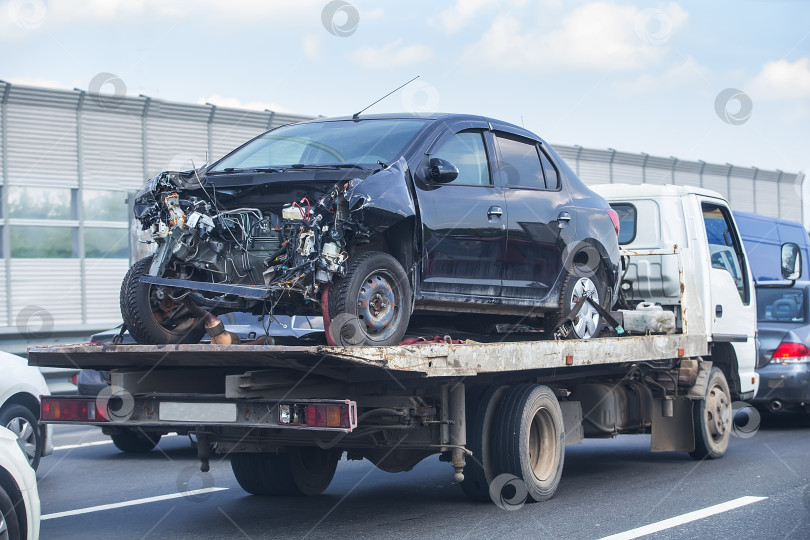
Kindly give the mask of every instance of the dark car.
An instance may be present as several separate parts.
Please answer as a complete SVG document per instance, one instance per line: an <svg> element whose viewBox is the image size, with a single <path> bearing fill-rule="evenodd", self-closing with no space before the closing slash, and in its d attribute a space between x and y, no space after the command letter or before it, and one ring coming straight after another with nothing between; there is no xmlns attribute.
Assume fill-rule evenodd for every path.
<svg viewBox="0 0 810 540"><path fill-rule="evenodd" d="M193 171L161 173L149 181L135 198L135 215L158 251L132 266L122 285L122 315L132 337L140 343L198 342L211 315L243 310L261 316L323 314L328 343L344 345L388 345L400 343L412 318L438 314L464 319L464 314L487 314L487 322L519 322L554 329L583 295L609 309L615 299L619 264L617 216L603 198L590 191L546 142L519 126L479 116L449 114L432 116L382 115L317 120L280 127L260 135L213 164ZM573 322L572 337L589 338L599 333L601 319L596 309L586 301Z"/></svg>
<svg viewBox="0 0 810 540"><path fill-rule="evenodd" d="M810 283L805 282L789 287L779 287L757 288L759 356L757 370L760 376L760 386L753 403L761 409L773 410L803 410L810 413L810 333Z"/></svg>

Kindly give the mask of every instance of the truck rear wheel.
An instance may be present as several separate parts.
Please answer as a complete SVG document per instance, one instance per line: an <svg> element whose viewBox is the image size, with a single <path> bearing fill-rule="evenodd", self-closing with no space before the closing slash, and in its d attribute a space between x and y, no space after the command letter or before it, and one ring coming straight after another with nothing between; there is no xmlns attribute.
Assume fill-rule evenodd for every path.
<svg viewBox="0 0 810 540"><path fill-rule="evenodd" d="M409 324L411 301L411 290L407 275L397 260L387 253L370 251L355 254L349 258L345 276L335 278L329 289L327 307L329 318L328 334L334 344L342 346L376 346L397 345L403 338Z"/></svg>
<svg viewBox="0 0 810 540"><path fill-rule="evenodd" d="M730 439L732 423L732 405L728 383L722 371L718 367L713 367L710 374L704 399L693 403L694 428L695 432L695 450L689 454L696 459L716 459L721 457L726 453Z"/></svg>
<svg viewBox="0 0 810 540"><path fill-rule="evenodd" d="M562 413L558 400L550 388L540 385L520 385L508 389L504 394L495 416L492 450L493 476L504 474L514 475L523 481L528 491L528 500L534 502L546 500L553 496L559 484L564 463L565 437Z"/></svg>
<svg viewBox="0 0 810 540"><path fill-rule="evenodd" d="M123 280L120 295L120 305L122 318L130 334L135 341L142 344L198 343L206 332L201 318L191 316L181 302L173 300L170 296L171 289L141 283L140 278L148 274L153 258L149 256L138 261L129 270ZM179 315L182 311L186 315Z"/></svg>
<svg viewBox="0 0 810 540"><path fill-rule="evenodd" d="M305 495L309 496L321 494L330 485L342 452L311 447L291 447L287 452L241 453L232 453L230 457L232 469L237 481L244 490L255 495L287 495L296 496Z"/></svg>
<svg viewBox="0 0 810 540"><path fill-rule="evenodd" d="M489 489L492 477L491 449L490 445L497 407L507 386L492 386L484 392L480 399L468 399L466 416L468 420L467 435L467 447L474 455L466 457L465 478L461 485L466 496L472 500L485 501L490 500Z"/></svg>
<svg viewBox="0 0 810 540"><path fill-rule="evenodd" d="M138 429L132 429L124 428L119 432L110 435L114 445L120 450L127 453L144 453L149 452L156 447L161 438L161 434L142 431Z"/></svg>

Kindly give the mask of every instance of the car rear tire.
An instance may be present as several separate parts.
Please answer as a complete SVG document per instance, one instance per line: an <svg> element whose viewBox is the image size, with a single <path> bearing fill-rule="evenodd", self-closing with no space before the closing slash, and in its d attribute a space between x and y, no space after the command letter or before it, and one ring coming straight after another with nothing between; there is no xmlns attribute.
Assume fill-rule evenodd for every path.
<svg viewBox="0 0 810 540"><path fill-rule="evenodd" d="M326 330L336 346L377 346L396 345L403 339L409 323L411 303L411 288L405 271L395 258L383 252L359 252L350 257L345 276L335 278L329 288L328 303L329 326Z"/></svg>
<svg viewBox="0 0 810 540"><path fill-rule="evenodd" d="M693 403L693 409L695 437L695 450L689 454L695 459L717 459L723 457L727 450L730 439L733 419L731 398L728 384L724 374L719 368L713 367L710 374L704 399Z"/></svg>
<svg viewBox="0 0 810 540"><path fill-rule="evenodd" d="M198 343L206 331L201 318L188 316L171 325L163 325L160 321L166 317L162 314L175 309L184 309L181 303L170 300L167 289L145 284L140 282L140 278L148 274L153 258L149 256L138 261L129 270L123 280L120 295L120 307L123 320L130 334L135 341L142 344L165 344ZM157 298L162 290L163 299Z"/></svg>
<svg viewBox="0 0 810 540"><path fill-rule="evenodd" d="M111 434L111 438L115 446L120 450L127 453L147 453L154 449L157 445L161 438L161 434L144 431L137 429L130 429L124 428L118 433Z"/></svg>
<svg viewBox="0 0 810 540"><path fill-rule="evenodd" d="M20 525L13 503L9 495L0 484L0 539L16 540L20 540L21 536Z"/></svg>
<svg viewBox="0 0 810 540"><path fill-rule="evenodd" d="M486 390L482 396L468 400L466 415L468 420L467 429L467 447L473 454L465 459L467 464L464 470L464 481L460 484L466 496L471 500L484 501L490 501L489 487L492 481L491 442L497 408L508 386L492 386Z"/></svg>
<svg viewBox="0 0 810 540"><path fill-rule="evenodd" d="M595 272L582 266L577 266L567 274L561 290L558 309L546 315L544 326L545 332L550 335L572 310L574 306L583 294L590 294L595 301L603 306L607 295L607 291L600 272ZM577 316L573 321L573 331L566 336L567 339L588 339L597 337L602 325L602 318L594 306L586 301L582 306Z"/></svg>
<svg viewBox="0 0 810 540"><path fill-rule="evenodd" d="M270 452L258 453L234 453L230 455L231 466L237 481L244 490L255 495L267 495L312 496L321 494L330 485L342 452L334 450L325 450L313 447L291 447L285 452L274 453Z"/></svg>
<svg viewBox="0 0 810 540"><path fill-rule="evenodd" d="M0 425L6 427L16 435L25 452L29 463L35 471L38 467L42 454L44 441L37 417L35 416L33 412L23 405L14 404L2 410L0 414Z"/></svg>
<svg viewBox="0 0 810 540"><path fill-rule="evenodd" d="M565 437L561 408L555 394L550 388L540 385L520 385L508 389L501 400L495 419L492 452L493 473L494 479L503 474L512 475L523 481L527 490L527 500L533 502L547 500L553 496L559 484L564 463Z"/></svg>

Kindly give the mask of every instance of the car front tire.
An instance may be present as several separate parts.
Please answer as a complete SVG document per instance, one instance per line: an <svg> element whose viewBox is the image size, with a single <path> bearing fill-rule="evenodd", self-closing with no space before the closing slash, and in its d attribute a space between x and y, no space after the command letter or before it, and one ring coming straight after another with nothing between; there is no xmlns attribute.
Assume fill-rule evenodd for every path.
<svg viewBox="0 0 810 540"><path fill-rule="evenodd" d="M29 463L35 471L38 467L42 454L44 441L37 417L35 416L33 412L23 405L15 404L4 409L0 414L0 425L6 427L16 435L25 452Z"/></svg>

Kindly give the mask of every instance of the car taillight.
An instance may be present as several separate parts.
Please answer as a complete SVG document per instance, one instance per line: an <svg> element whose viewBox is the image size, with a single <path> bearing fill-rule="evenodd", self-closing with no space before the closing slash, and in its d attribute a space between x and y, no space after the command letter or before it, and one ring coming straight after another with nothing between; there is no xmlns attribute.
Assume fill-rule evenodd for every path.
<svg viewBox="0 0 810 540"><path fill-rule="evenodd" d="M774 352L772 356L772 362L788 363L791 362L810 362L810 349L801 343L783 342L779 346Z"/></svg>
<svg viewBox="0 0 810 540"><path fill-rule="evenodd" d="M619 217L617 212L611 208L607 208L607 212L613 224L616 233L618 237L620 229L620 224Z"/></svg>
<svg viewBox="0 0 810 540"><path fill-rule="evenodd" d="M78 383L78 374L74 375L69 379L70 381L73 385L77 385Z"/></svg>

